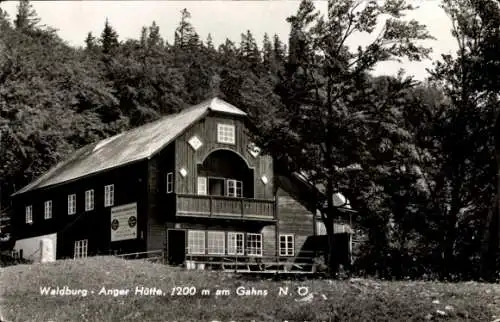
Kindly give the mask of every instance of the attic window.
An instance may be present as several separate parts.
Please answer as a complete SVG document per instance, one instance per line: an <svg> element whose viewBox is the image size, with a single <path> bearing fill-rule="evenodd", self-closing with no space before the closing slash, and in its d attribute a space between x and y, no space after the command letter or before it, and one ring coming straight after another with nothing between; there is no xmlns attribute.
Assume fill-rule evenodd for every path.
<svg viewBox="0 0 500 322"><path fill-rule="evenodd" d="M199 149L202 145L202 143L198 137L197 136L193 136L188 142L195 151Z"/></svg>
<svg viewBox="0 0 500 322"><path fill-rule="evenodd" d="M226 124L218 124L217 127L217 140L219 143L234 144L235 144L235 127L234 125Z"/></svg>

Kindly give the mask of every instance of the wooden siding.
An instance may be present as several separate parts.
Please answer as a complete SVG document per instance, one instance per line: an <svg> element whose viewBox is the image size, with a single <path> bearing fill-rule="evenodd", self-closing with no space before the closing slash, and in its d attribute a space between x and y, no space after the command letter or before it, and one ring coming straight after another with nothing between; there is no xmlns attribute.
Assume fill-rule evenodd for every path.
<svg viewBox="0 0 500 322"><path fill-rule="evenodd" d="M288 195L285 191L278 187L277 194L278 204L279 234L290 234L294 235L295 257L306 257L311 256L314 249L311 241L314 237L315 233L314 228L314 222L313 214L297 201Z"/></svg>
<svg viewBox="0 0 500 322"><path fill-rule="evenodd" d="M73 257L74 241L88 238L88 255L107 254L114 252L121 252L138 251L144 249L144 242L141 238L145 234L147 206L145 201L146 181L146 170L144 162L131 165L57 186L33 191L15 197L13 201L15 214L13 220L16 240L53 233L57 233L57 258ZM137 202L138 212L138 238L133 240L111 242L110 231L110 217L111 207L104 207L104 185L114 184L114 206ZM94 189L94 210L85 212L85 191ZM76 214L68 215L67 199L69 194L76 194ZM52 200L52 219L44 219L44 204L45 200ZM33 224L25 224L25 208L28 204L33 206Z"/></svg>
<svg viewBox="0 0 500 322"><path fill-rule="evenodd" d="M233 116L209 116L198 122L189 129L175 141L176 159L175 158L176 182L176 193L187 194L197 194L197 168L211 152L220 149L226 149L237 153L247 162L248 166L254 170L254 198L261 199L273 199L273 164L271 156L263 156L253 157L248 150L248 146L250 140L247 134L247 130L242 120ZM235 125L235 144L222 144L217 142L217 123L231 124ZM203 145L196 151L188 144L189 139L195 135L200 139ZM179 172L181 168L186 169L187 173L186 177L179 176ZM264 184L260 179L264 174L268 179L268 183Z"/></svg>
<svg viewBox="0 0 500 322"><path fill-rule="evenodd" d="M148 210L147 233L147 249L148 251L166 248L166 232L165 225L168 219L173 220L175 213L175 201L174 194L167 194L166 189L166 177L167 173L175 171L174 165L175 159L175 146L171 144L148 162Z"/></svg>

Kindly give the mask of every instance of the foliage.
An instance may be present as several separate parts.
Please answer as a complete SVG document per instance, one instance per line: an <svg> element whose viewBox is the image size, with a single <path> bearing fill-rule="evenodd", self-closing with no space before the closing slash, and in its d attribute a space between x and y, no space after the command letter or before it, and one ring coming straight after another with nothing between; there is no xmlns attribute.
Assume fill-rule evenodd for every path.
<svg viewBox="0 0 500 322"><path fill-rule="evenodd" d="M441 61L436 62L430 78L440 86L449 100L449 106L446 111L446 118L440 125L443 136L440 143L441 159L439 180L440 184L447 187L447 193L441 195L441 210L443 221L441 226L443 254L443 266L446 267L445 275L449 275L457 266L457 261L467 262L466 258L479 257L477 245L472 253L463 247L470 247L470 243L465 236L477 241L482 240L484 227L491 229L496 213L492 207L497 167L492 152L495 145L495 120L499 106L497 77L491 77L490 71L498 70L500 59L492 55L494 51L500 53L498 47L500 22L498 17L500 13L499 3L495 1L486 1L482 2L463 0L465 1L444 1L443 8L451 19L453 28L452 33L458 44L458 50L455 57L443 54ZM498 239L498 228L493 228L497 231L486 236L488 244ZM496 252L490 244L488 257L494 257ZM490 217L486 223L488 212Z"/></svg>
<svg viewBox="0 0 500 322"><path fill-rule="evenodd" d="M402 1L388 1L383 4L375 1L348 1L328 1L328 17L322 17L315 9L312 1L302 1L297 14L287 19L291 25L290 48L286 73L276 89L283 103L271 129L264 129L265 135L261 142L277 159L284 160L290 170L305 173L312 185L323 187L326 198L326 207L319 205L330 239L330 250L334 252L333 237L333 221L341 215L333 203L333 194L340 191L346 192L365 216L369 216L372 246L387 244L383 233L379 234L389 219L390 211L381 181L391 175L391 171L402 164L409 135L402 127L399 106L406 89L411 88L412 80L401 78L387 81L384 91L377 89L378 84L368 74L378 62L406 57L412 60L419 60L427 57L430 50L418 45L418 41L431 38L424 27L415 21L407 22L400 19L404 12L414 8ZM355 52L349 49L345 43L354 32L374 33L378 19L383 15L388 15L382 29L373 42L364 48L360 47ZM333 255L329 266L335 273L338 264L333 262ZM362 171L348 171L344 169L356 169Z"/></svg>

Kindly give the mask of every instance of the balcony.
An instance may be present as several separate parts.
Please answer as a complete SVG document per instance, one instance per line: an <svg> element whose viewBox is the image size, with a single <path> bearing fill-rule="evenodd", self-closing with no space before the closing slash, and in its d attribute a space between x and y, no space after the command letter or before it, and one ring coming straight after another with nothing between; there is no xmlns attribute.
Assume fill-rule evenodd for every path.
<svg viewBox="0 0 500 322"><path fill-rule="evenodd" d="M242 198L184 194L178 194L176 197L177 216L199 217L229 219L240 219L247 220L268 221L272 222L275 221L275 204L274 200L265 200Z"/></svg>

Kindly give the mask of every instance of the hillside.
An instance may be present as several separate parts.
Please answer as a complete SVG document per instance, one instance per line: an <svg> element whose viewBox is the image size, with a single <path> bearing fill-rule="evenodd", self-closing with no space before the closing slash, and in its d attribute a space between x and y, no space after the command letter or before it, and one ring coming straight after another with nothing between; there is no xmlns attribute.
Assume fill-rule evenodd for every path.
<svg viewBox="0 0 500 322"><path fill-rule="evenodd" d="M286 321L417 321L428 320L451 321L493 321L495 313L500 314L500 287L496 285L473 283L448 284L429 282L391 282L364 280L338 281L322 280L290 281L275 281L269 278L258 281L219 272L197 271L183 271L179 269L140 261L127 261L110 257L97 257L78 261L68 260L49 264L19 265L3 269L0 274L0 320L5 321L211 321ZM66 293L73 289L74 295L41 295L41 289L58 288ZM177 295L178 286L195 295ZM278 296L280 288L289 288L289 295ZM164 292L165 295L144 295L149 291L153 293ZM216 295L217 289L231 292ZM137 288L143 291L143 295L135 294ZM297 294L298 287L305 287L300 290L304 296ZM206 289L210 290L210 294L201 292Z"/></svg>

